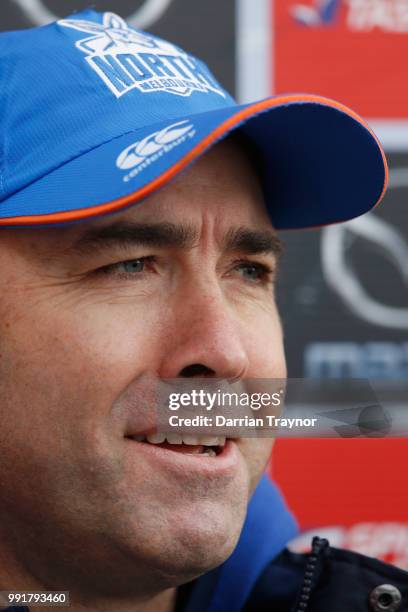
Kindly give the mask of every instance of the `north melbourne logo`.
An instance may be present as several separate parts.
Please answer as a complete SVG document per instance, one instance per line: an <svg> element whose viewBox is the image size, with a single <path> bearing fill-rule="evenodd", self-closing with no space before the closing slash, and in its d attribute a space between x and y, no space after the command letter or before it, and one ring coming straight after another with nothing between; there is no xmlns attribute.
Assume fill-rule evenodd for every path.
<svg viewBox="0 0 408 612"><path fill-rule="evenodd" d="M109 88L114 95L118 98L136 88L143 93L150 93L160 91L183 96L188 96L195 91L207 93L212 92L225 98L225 93L196 60L171 44L132 28L119 16L113 13L105 12L102 24L91 21L72 19L59 20L59 25L81 31L92 35L76 42L76 47L86 55L85 60Z"/></svg>
<svg viewBox="0 0 408 612"><path fill-rule="evenodd" d="M143 170L161 157L166 153L195 135L195 130L193 125L187 120L183 120L150 134L141 140L133 143L121 152L116 161L116 166L122 170L132 170L123 177L125 183L133 178Z"/></svg>

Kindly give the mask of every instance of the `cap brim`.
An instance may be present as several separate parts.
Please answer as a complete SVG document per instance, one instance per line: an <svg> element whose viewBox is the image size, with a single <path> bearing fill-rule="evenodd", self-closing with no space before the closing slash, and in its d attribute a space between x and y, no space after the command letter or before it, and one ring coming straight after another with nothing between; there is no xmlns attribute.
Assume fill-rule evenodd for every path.
<svg viewBox="0 0 408 612"><path fill-rule="evenodd" d="M325 225L351 219L368 211L380 201L387 187L388 169L382 147L368 125L355 113L341 104L325 98L308 95L290 95L271 98L256 103L226 108L166 121L124 134L78 156L27 186L0 203L0 226L43 226L67 224L120 211L142 200L164 185L214 144L239 127L255 145L266 202L272 222L277 229L301 228ZM129 162L125 170L118 167L117 160L121 153L135 143L141 142L152 134L160 134L151 153L148 146L142 151L143 159L132 168ZM165 128L178 122L183 129L166 135Z"/></svg>

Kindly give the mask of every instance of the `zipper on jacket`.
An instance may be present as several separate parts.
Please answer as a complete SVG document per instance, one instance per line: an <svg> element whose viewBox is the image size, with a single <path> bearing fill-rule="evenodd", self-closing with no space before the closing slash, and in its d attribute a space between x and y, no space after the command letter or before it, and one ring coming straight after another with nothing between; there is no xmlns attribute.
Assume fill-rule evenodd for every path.
<svg viewBox="0 0 408 612"><path fill-rule="evenodd" d="M312 541L312 549L307 561L302 586L294 612L306 612L309 604L310 597L317 571L319 558L328 547L330 542L326 539L315 536Z"/></svg>

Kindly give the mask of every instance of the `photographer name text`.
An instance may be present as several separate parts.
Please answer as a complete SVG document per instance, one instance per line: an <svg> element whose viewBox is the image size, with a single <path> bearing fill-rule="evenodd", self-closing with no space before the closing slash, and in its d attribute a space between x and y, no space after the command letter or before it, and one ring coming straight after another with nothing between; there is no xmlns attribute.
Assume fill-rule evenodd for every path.
<svg viewBox="0 0 408 612"><path fill-rule="evenodd" d="M234 418L229 418L222 415L217 415L214 417L199 415L192 417L180 417L177 415L171 415L168 420L170 427L227 427L236 428L240 427L255 428L285 428L290 429L308 427L316 427L317 418L290 418L278 417L271 415L267 415L263 417L251 417L247 416Z"/></svg>

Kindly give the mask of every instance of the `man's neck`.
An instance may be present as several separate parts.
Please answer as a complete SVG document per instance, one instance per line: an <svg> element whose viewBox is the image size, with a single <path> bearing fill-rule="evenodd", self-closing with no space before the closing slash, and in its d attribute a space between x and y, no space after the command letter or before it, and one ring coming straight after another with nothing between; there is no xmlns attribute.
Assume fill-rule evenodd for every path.
<svg viewBox="0 0 408 612"><path fill-rule="evenodd" d="M132 594L128 593L122 597L118 595L102 595L96 591L94 598L92 588L83 592L77 584L77 589L70 593L70 603L69 608L70 612L110 612L114 610L118 612L174 612L175 608L177 591L177 587L163 588L158 587L156 592L150 587L150 593ZM44 581L33 575L25 564L21 563L22 554L15 554L12 546L8 546L7 539L0 536L0 591L43 592L57 589L44 585ZM30 612L42 612L48 610L55 612L55 607L33 606L27 603ZM147 587L146 581L143 585L139 577L135 577L135 586ZM58 584L64 584L64 579L59 577ZM62 589L69 591L69 587ZM8 604L11 608L13 603ZM1 603L0 608L4 609Z"/></svg>
<svg viewBox="0 0 408 612"><path fill-rule="evenodd" d="M152 595L136 597L101 597L96 594L94 599L87 592L86 603L82 603L81 593L71 594L69 612L110 612L114 610L118 612L173 612L175 607L177 588L168 588ZM0 591L43 592L50 589L41 584L31 575L25 571L18 562L13 563L13 555L4 555L5 550L0 548ZM42 612L49 610L55 612L55 608L33 606L26 604L31 612Z"/></svg>

